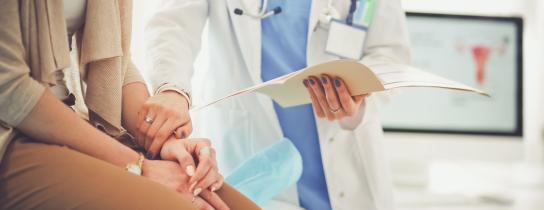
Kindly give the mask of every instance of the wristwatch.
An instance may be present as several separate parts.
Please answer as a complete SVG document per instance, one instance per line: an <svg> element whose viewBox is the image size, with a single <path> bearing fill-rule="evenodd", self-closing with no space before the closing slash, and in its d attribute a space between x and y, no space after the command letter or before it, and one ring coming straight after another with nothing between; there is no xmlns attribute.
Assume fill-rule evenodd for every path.
<svg viewBox="0 0 544 210"><path fill-rule="evenodd" d="M143 171L142 172L142 167L144 159L144 155L141 153L140 152L138 160L136 162L130 163L126 165L126 171L127 171L131 173L136 174L136 175L141 176Z"/></svg>

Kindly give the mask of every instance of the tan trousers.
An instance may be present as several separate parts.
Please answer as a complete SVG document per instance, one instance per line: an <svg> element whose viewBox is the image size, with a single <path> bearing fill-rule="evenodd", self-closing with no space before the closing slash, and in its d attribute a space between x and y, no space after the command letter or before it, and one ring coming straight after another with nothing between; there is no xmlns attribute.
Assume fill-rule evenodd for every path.
<svg viewBox="0 0 544 210"><path fill-rule="evenodd" d="M12 141L7 150L0 166L0 209L115 209L144 209L148 210L155 209L161 210L166 209L184 210L194 209L190 201L186 200L176 192L145 178L130 174L115 166L65 147L32 142L20 138ZM218 193L231 209L259 209L254 203L226 184Z"/></svg>

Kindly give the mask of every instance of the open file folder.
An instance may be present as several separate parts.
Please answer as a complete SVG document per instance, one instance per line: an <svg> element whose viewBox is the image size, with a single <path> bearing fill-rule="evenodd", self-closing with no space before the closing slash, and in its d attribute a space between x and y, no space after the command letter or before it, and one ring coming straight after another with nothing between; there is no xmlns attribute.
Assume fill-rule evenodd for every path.
<svg viewBox="0 0 544 210"><path fill-rule="evenodd" d="M303 84L303 80L311 76L318 76L325 74L335 77L339 77L343 79L352 95L358 95L404 87L424 87L449 89L463 91L473 92L490 97L487 93L471 87L418 69L407 65L374 65L369 68L363 64L353 60L335 60L308 67L277 78L233 93L202 106L194 107L193 110L198 110L227 99L238 95L253 92L257 92L262 93L270 97L283 107L288 107L311 103L311 98L306 88Z"/></svg>

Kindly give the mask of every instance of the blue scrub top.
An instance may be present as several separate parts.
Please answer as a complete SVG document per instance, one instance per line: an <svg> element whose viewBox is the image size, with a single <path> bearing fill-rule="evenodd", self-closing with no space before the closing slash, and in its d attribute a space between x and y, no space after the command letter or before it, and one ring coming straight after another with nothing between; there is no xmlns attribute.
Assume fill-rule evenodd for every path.
<svg viewBox="0 0 544 210"><path fill-rule="evenodd" d="M261 76L264 82L303 68L307 66L306 57L307 38L309 17L311 5L311 0L269 0L268 8L271 9L279 6L283 9L281 13L262 20L262 72ZM323 168L318 135L313 110L311 104L289 108L283 108L274 102L274 107L282 129L284 136L291 140L301 154L303 163L303 170L302 175L297 184L300 204L303 207L310 210L323 210L332 209L330 203Z"/></svg>

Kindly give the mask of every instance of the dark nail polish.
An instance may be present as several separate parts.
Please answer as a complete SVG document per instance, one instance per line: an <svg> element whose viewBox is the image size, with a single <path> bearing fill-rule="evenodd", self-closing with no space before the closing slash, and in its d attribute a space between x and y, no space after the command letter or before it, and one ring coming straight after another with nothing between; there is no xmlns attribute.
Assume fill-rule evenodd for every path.
<svg viewBox="0 0 544 210"><path fill-rule="evenodd" d="M323 84L327 84L328 80L327 77L323 76L322 75L321 80Z"/></svg>
<svg viewBox="0 0 544 210"><path fill-rule="evenodd" d="M335 83L336 87L339 87L341 85L341 81L339 79L335 79Z"/></svg>
<svg viewBox="0 0 544 210"><path fill-rule="evenodd" d="M308 87L308 82L305 78L303 81L304 86L307 87Z"/></svg>
<svg viewBox="0 0 544 210"><path fill-rule="evenodd" d="M154 157L152 156L154 156L151 152L147 152L145 155L146 158L150 160L154 159Z"/></svg>
<svg viewBox="0 0 544 210"><path fill-rule="evenodd" d="M311 85L315 85L315 81L312 79L310 79L310 83Z"/></svg>

